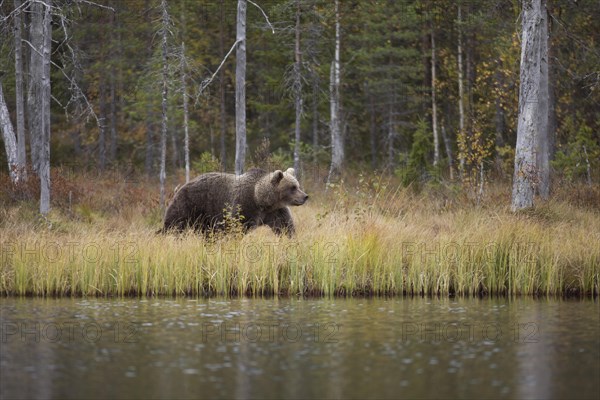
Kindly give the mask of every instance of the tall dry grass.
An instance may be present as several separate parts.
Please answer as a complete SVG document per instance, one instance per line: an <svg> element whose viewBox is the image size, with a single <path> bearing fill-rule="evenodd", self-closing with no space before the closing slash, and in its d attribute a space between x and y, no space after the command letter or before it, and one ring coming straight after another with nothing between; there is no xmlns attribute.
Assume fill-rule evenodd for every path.
<svg viewBox="0 0 600 400"><path fill-rule="evenodd" d="M599 290L600 250L600 197L598 188L570 187L557 191L551 200L529 211L515 214L509 211L509 184L500 184L487 188L485 198L477 205L464 190L449 186L428 187L419 192L399 187L393 179L356 177L351 183L340 184L325 190L319 179L306 183L311 200L306 206L292 208L298 231L295 238L277 237L264 227L245 235L232 234L207 240L191 232L179 236L154 234L160 223L155 183L75 176L55 189L55 206L47 219L36 217L36 202L26 200L27 196L5 192L0 199L0 292L5 295L78 296L230 295L234 296L299 295L349 296L360 295L597 295Z"/></svg>

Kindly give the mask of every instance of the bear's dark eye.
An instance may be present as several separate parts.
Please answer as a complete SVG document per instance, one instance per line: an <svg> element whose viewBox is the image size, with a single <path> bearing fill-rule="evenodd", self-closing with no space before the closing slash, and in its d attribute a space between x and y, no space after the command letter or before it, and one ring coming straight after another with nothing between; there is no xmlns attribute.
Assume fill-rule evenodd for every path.
<svg viewBox="0 0 600 400"><path fill-rule="evenodd" d="M293 192L297 190L298 189L297 186L294 186L290 188L290 191Z"/></svg>

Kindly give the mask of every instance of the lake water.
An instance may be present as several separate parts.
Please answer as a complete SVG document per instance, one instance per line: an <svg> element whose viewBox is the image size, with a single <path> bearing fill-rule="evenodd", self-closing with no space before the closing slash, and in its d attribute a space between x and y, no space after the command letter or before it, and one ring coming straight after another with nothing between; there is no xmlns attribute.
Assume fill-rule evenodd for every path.
<svg viewBox="0 0 600 400"><path fill-rule="evenodd" d="M502 299L446 299L424 298L362 299L147 299L55 299L1 298L0 398L17 398L437 398L598 398L600 394L600 353L599 302L594 300Z"/></svg>

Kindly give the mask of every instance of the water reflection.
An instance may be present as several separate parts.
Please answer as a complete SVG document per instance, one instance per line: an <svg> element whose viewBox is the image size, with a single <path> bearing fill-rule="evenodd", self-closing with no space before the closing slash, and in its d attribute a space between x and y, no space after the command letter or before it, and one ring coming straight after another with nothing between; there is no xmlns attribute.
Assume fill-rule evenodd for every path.
<svg viewBox="0 0 600 400"><path fill-rule="evenodd" d="M128 300L78 299L1 299L1 398L213 398L217 397L304 398L342 397L357 398L559 398L569 397L597 398L599 394L600 357L598 303L593 301L438 299L360 299L310 300L284 299L177 299Z"/></svg>

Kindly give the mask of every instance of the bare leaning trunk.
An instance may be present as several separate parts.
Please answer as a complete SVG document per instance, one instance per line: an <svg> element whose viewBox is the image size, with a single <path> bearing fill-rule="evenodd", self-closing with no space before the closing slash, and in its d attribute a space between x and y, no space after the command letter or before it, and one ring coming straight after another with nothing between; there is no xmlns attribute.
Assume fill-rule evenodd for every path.
<svg viewBox="0 0 600 400"><path fill-rule="evenodd" d="M295 39L295 54L294 77L295 112L295 133L294 156L294 168L297 174L300 170L300 151L301 127L302 105L302 92L301 65L300 36L300 0L296 0L296 16Z"/></svg>
<svg viewBox="0 0 600 400"><path fill-rule="evenodd" d="M237 13L237 22L236 39L238 43L236 51L236 145L235 168L235 175L242 175L245 165L246 143L246 97L245 88L246 66L246 9L247 5L246 0L238 0Z"/></svg>
<svg viewBox="0 0 600 400"><path fill-rule="evenodd" d="M458 28L458 47L457 51L458 69L458 78L459 100L459 132L458 141L464 143L465 127L464 104L463 70L462 47L462 15L461 6L459 3L458 8L458 18L457 22ZM463 152L459 148L459 169L461 176L464 170L465 160Z"/></svg>
<svg viewBox="0 0 600 400"><path fill-rule="evenodd" d="M340 82L340 23L339 0L335 0L335 25L336 29L335 42L335 53L331 68L330 87L331 129L331 146L332 150L331 164L328 179L328 183L330 183L338 178L341 173L344 156L343 140L340 125L340 96L339 92Z"/></svg>
<svg viewBox="0 0 600 400"><path fill-rule="evenodd" d="M519 111L517 134L517 141L515 151L515 162L511 210L515 211L533 206L535 182L538 178L536 154L537 142L540 131L540 126L544 113L540 108L544 100L539 97L545 91L541 90L542 61L543 21L545 17L542 13L543 0L523 0L520 72Z"/></svg>
<svg viewBox="0 0 600 400"><path fill-rule="evenodd" d="M186 183L189 182L190 174L189 144L189 113L188 106L187 83L186 65L185 52L185 46L182 41L182 45L181 72L181 79L183 99L184 121L184 147L185 169L185 175Z"/></svg>
<svg viewBox="0 0 600 400"><path fill-rule="evenodd" d="M15 32L14 36L15 58L15 76L16 108L16 128L17 150L17 157L16 161L18 170L17 173L19 180L27 180L26 165L27 162L26 157L25 130L24 101L23 86L23 63L22 40L22 21L21 10L15 14ZM14 0L15 10L20 8L22 0Z"/></svg>
<svg viewBox="0 0 600 400"><path fill-rule="evenodd" d="M8 110L4 99L2 86L0 81L0 127L5 147L7 157L9 174L12 182L16 184L19 180L18 175L17 152L17 142Z"/></svg>
<svg viewBox="0 0 600 400"><path fill-rule="evenodd" d="M439 162L439 148L438 125L437 117L436 94L436 57L435 36L434 31L432 28L431 39L431 51L432 57L431 68L432 80L431 84L432 104L432 124L433 128L434 150L434 155L433 166L437 166Z"/></svg>
<svg viewBox="0 0 600 400"><path fill-rule="evenodd" d="M162 91L161 142L161 148L160 171L159 177L160 181L160 208L164 210L165 204L165 191L166 169L166 160L167 122L167 107L168 85L167 43L168 25L169 17L167 11L167 7L166 0L161 0L162 22L162 60L163 64L162 79Z"/></svg>
<svg viewBox="0 0 600 400"><path fill-rule="evenodd" d="M539 33L540 37L540 67L539 100L538 129L536 152L538 177L538 193L543 200L548 200L550 190L549 142L548 138L549 96L548 61L548 16L546 8L546 0L541 0L540 11Z"/></svg>

